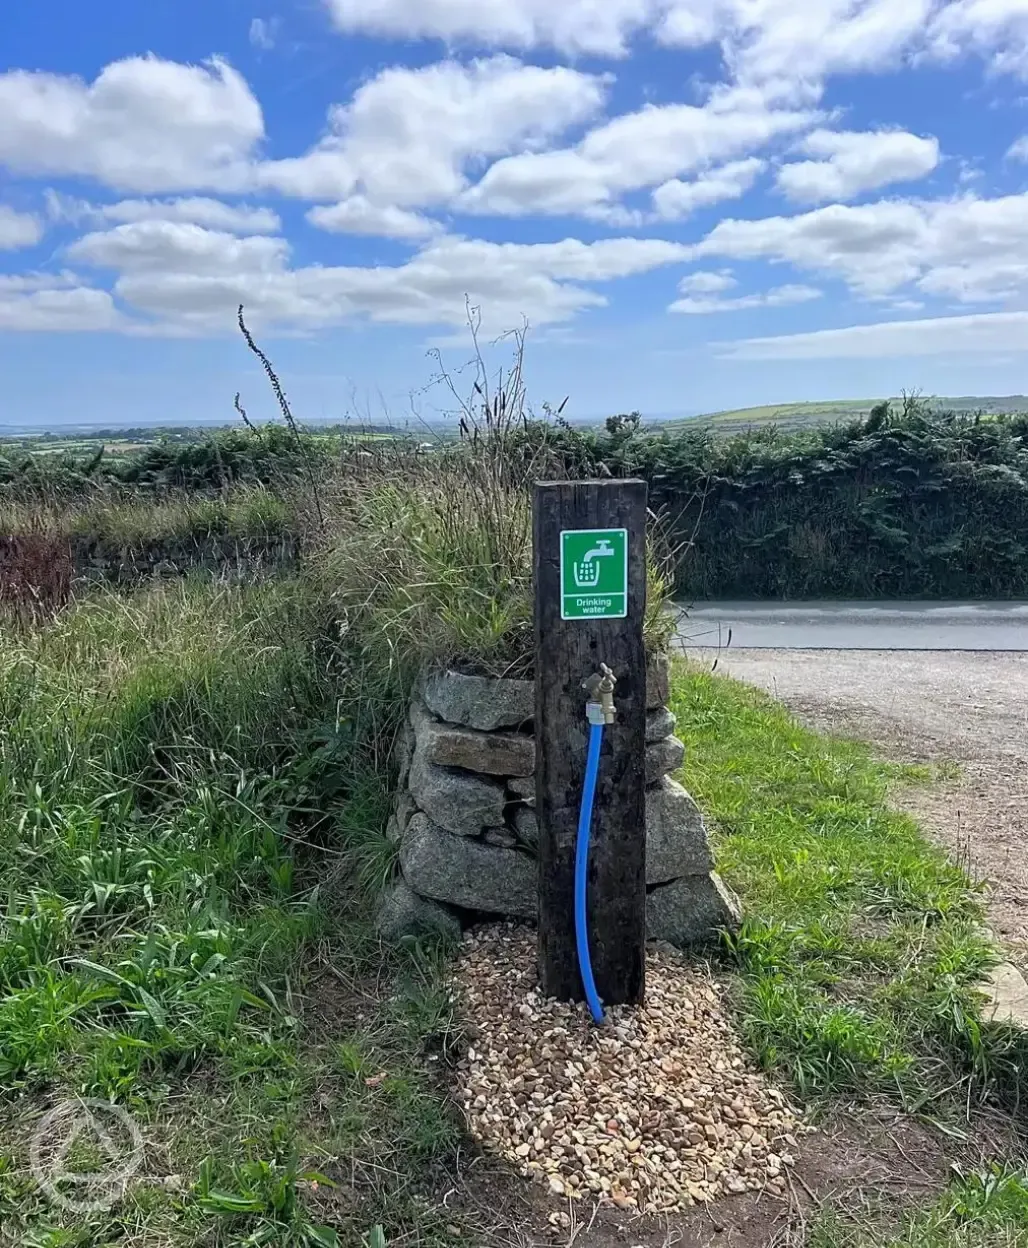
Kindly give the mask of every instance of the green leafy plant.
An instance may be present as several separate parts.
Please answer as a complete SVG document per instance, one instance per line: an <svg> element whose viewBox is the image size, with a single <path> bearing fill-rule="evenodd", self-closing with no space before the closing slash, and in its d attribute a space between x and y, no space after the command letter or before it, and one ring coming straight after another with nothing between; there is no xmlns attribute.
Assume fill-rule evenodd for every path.
<svg viewBox="0 0 1028 1248"><path fill-rule="evenodd" d="M216 1166L209 1157L202 1163L194 1194L199 1208L247 1227L244 1243L251 1245L279 1245L283 1248L338 1248L340 1241L337 1233L331 1227L314 1223L305 1212L300 1195L301 1186L308 1185L332 1187L331 1181L316 1171L302 1169L295 1144L286 1145L280 1137L278 1150L272 1160L261 1159L233 1165L222 1183L216 1182Z"/></svg>

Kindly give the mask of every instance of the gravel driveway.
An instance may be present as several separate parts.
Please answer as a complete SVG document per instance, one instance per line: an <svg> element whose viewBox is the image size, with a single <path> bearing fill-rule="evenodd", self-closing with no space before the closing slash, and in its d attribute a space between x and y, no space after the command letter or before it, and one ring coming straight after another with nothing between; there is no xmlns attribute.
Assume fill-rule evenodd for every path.
<svg viewBox="0 0 1028 1248"><path fill-rule="evenodd" d="M814 727L870 741L882 755L914 762L956 761L961 767L960 780L903 792L902 803L920 819L926 831L947 847L989 885L989 913L994 930L1010 947L1012 959L1023 971L1028 969L1028 653L851 651L729 650L723 653L718 669L768 690Z"/></svg>

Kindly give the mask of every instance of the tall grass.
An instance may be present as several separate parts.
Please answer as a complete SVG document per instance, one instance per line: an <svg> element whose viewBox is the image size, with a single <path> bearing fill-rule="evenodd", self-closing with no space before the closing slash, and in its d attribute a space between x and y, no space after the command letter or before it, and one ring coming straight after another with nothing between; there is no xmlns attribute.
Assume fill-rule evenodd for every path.
<svg viewBox="0 0 1028 1248"><path fill-rule="evenodd" d="M351 727L341 710L347 685L326 600L315 580L295 578L255 585L221 584L208 578L150 585L128 594L96 594L42 625L0 633L0 1021L0 1243L257 1243L320 1246L354 1242L374 1222L409 1231L453 1222L420 1206L410 1173L427 1183L458 1140L456 1124L416 1056L450 1009L429 961L384 955L365 922L343 834L381 822L380 791L366 772L355 771ZM82 1096L114 1100L132 1111L147 1140L146 1171L117 1208L80 1216L49 1206L23 1162L34 1121L48 1105ZM367 1085L356 1073L364 1063L390 1077ZM345 1169L346 1201L332 1199ZM350 994L366 1011L353 1017Z"/></svg>
<svg viewBox="0 0 1028 1248"><path fill-rule="evenodd" d="M32 500L0 498L0 534L30 533L65 537L114 547L137 549L168 541L201 541L214 537L244 538L285 536L296 531L296 504L289 496L260 487L243 486L211 496L182 491L169 491L158 496L119 487L90 491L75 499L47 498Z"/></svg>
<svg viewBox="0 0 1028 1248"><path fill-rule="evenodd" d="M494 675L528 676L533 663L532 617L531 478L506 480L487 475L489 470L471 456L458 451L430 462L396 468L362 487L346 489L336 514L335 534L325 554L324 568L336 587L335 598L346 620L368 620L372 640L396 661L453 662ZM652 647L660 646L669 624L663 618L666 583L659 558L656 532L650 572L646 631Z"/></svg>
<svg viewBox="0 0 1028 1248"><path fill-rule="evenodd" d="M252 576L264 566L283 567L295 561L300 544L297 501L257 487L242 487L211 497L176 494L158 498L117 490L91 491L69 504L53 498L31 502L0 500L0 618L41 619L62 608L73 593L92 583L139 583L155 572L182 574L201 567L212 573Z"/></svg>
<svg viewBox="0 0 1028 1248"><path fill-rule="evenodd" d="M273 959L278 937L304 927L312 915L306 899L294 893L294 860L288 827L318 813L295 763L299 746L332 712L330 672L318 658L318 621L299 583L244 588L185 582L152 588L126 599L108 596L80 604L44 628L5 636L0 663L0 866L7 890L7 910L0 919L0 1069L8 1086L68 1067L92 1090L109 1095L138 1065L232 1046L234 1037L265 1025L270 1003L255 993L257 967ZM260 912L263 933L251 928L253 910Z"/></svg>
<svg viewBox="0 0 1028 1248"><path fill-rule="evenodd" d="M242 754L255 766L273 766L286 750L289 733L303 730L313 707L325 702L325 679L313 658L324 623L307 588L295 580L252 586L185 580L153 585L129 598L106 593L85 600L44 628L11 633L0 652L0 714L7 728L0 743L0 795L9 795L44 776L53 791L108 792L113 784L141 800L185 771L222 764Z"/></svg>
<svg viewBox="0 0 1028 1248"><path fill-rule="evenodd" d="M461 442L426 455L391 447L374 456L366 454L354 470L327 483L323 497L328 538L315 560L339 617L344 648L360 702L359 716L374 739L389 735L419 673L427 667L452 666L469 673L531 679L534 667L532 564L532 495L534 482L560 473L545 444L526 456L520 436L523 416L513 398L503 393L465 414ZM674 625L665 609L671 577L663 527L655 518L651 526L647 610L643 628L650 648L665 646Z"/></svg>

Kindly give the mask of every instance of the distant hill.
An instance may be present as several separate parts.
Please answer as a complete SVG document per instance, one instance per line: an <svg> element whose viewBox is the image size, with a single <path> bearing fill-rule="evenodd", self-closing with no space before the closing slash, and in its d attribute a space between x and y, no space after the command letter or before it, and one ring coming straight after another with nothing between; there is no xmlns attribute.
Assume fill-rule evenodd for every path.
<svg viewBox="0 0 1028 1248"><path fill-rule="evenodd" d="M872 408L884 400L876 398L769 405L717 412L679 420L663 422L660 427L668 430L695 423L716 428L720 432L735 432L772 424L787 428L796 428L848 421L868 415ZM944 410L979 412L995 415L1028 411L1028 396L1016 395L1003 397L973 396L947 397L933 397L928 400L933 407ZM901 405L902 399L895 396L889 400L895 407Z"/></svg>
<svg viewBox="0 0 1028 1248"><path fill-rule="evenodd" d="M0 440L22 442L28 447L66 450L73 443L121 442L145 445L161 440L183 443L202 442L225 430L239 430L244 428L238 420L196 425L108 426L87 424L49 428L0 424ZM301 422L302 427L318 434L357 434L371 436L400 436L411 432L394 425L332 422L325 420ZM267 423L282 425L279 421Z"/></svg>

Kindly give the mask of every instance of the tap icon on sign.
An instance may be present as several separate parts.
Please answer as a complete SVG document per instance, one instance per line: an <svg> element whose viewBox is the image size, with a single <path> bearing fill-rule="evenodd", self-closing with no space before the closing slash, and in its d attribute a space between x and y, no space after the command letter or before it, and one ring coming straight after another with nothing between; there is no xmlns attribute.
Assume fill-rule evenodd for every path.
<svg viewBox="0 0 1028 1248"><path fill-rule="evenodd" d="M586 553L582 562L573 564L573 574L576 586L580 589L592 589L599 585L601 566L596 560L606 557L614 557L615 553L609 540L600 539L596 547Z"/></svg>

